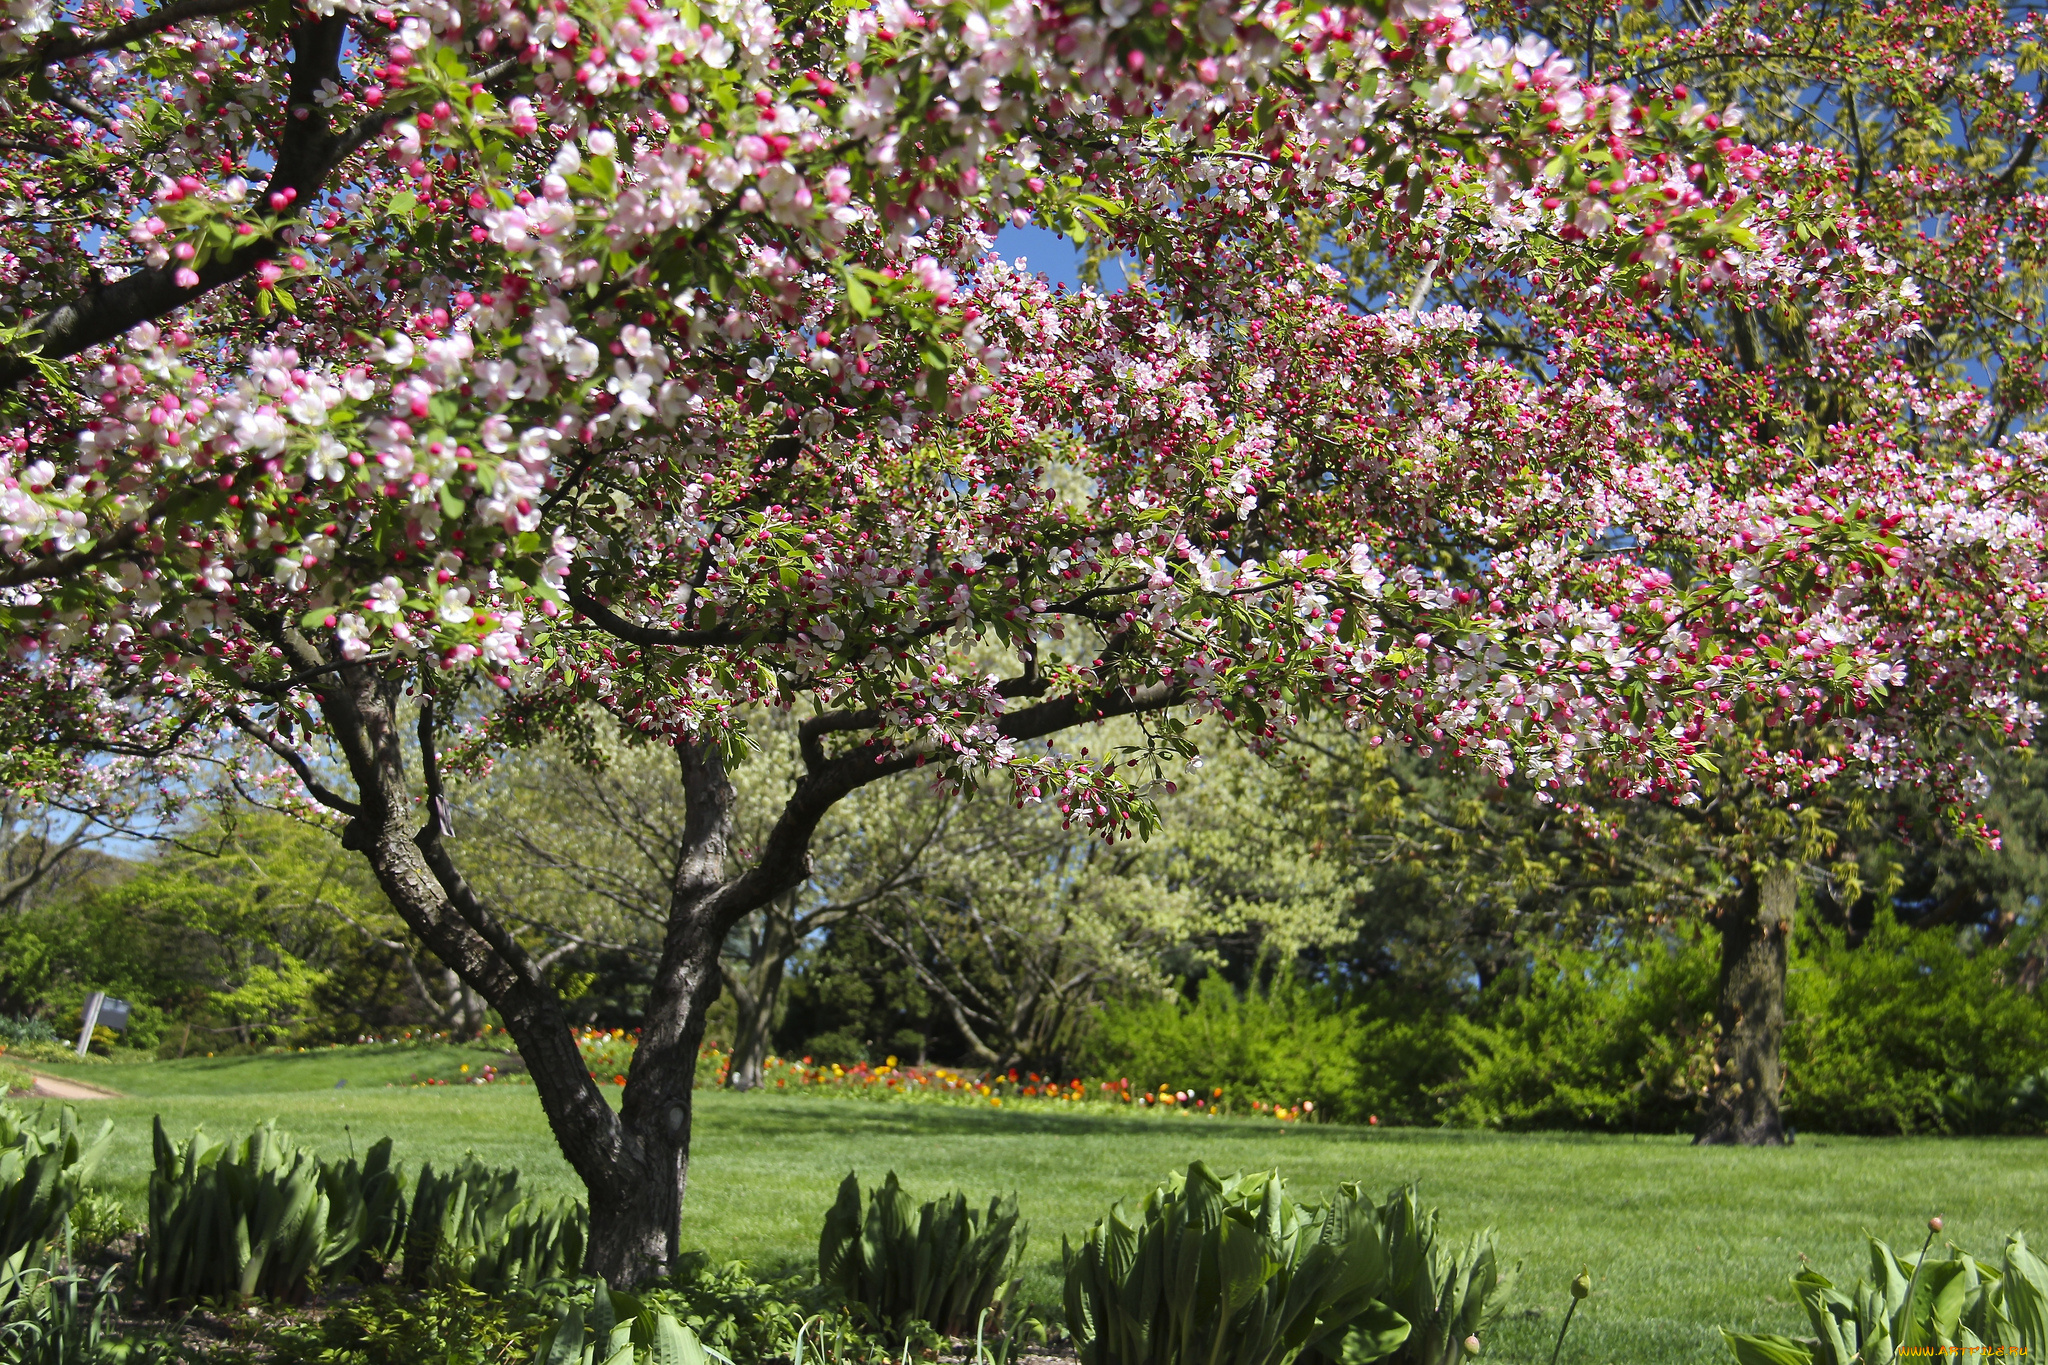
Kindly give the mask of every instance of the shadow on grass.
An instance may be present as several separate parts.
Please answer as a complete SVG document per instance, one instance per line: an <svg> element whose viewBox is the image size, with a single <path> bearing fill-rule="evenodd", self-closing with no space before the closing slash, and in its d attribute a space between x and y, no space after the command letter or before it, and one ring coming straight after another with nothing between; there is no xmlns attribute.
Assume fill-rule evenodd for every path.
<svg viewBox="0 0 2048 1365"><path fill-rule="evenodd" d="M1687 1146L1691 1138L1684 1134L1611 1134L1569 1131L1517 1133L1470 1129L1377 1127L1349 1124L1285 1125L1257 1118L1154 1114L1124 1111L1062 1112L1031 1108L1001 1109L926 1103L718 1092L718 1097L699 1111L722 1127L761 1137L817 1132L821 1126L846 1135L985 1137L1004 1134L1053 1137L1105 1136L1137 1129L1146 1133L1240 1141L1313 1141L1332 1144L1522 1145L1537 1142L1589 1147L1623 1145Z"/></svg>

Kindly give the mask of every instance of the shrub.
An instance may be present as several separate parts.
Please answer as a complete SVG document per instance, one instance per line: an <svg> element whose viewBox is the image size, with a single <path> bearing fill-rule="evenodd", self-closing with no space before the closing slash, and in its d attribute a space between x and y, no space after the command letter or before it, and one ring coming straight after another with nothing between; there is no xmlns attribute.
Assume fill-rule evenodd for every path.
<svg viewBox="0 0 2048 1365"><path fill-rule="evenodd" d="M471 1153L447 1175L436 1175L430 1163L423 1166L416 1186L405 1243L405 1283L415 1288L458 1281L494 1293L574 1276L581 1267L587 1235L587 1218L582 1205L568 1200L545 1201L521 1194L516 1168L489 1169Z"/></svg>
<svg viewBox="0 0 2048 1365"><path fill-rule="evenodd" d="M1881 910L1862 942L1851 948L1837 929L1801 926L1788 1001L1785 1109L1787 1120L1816 1131L1886 1134L2042 1131L2044 1115L2034 1075L2048 1049L2048 1001L2008 986L2009 954L2002 947L1969 951L1954 931L1909 929Z"/></svg>
<svg viewBox="0 0 2048 1365"><path fill-rule="evenodd" d="M1882 1365L1913 1356L1947 1359L2037 1355L2048 1349L2048 1268L2031 1252L2020 1232L2010 1235L1997 1268L1950 1246L1939 1260L1927 1254L1934 1238L1931 1231L1918 1258L1901 1257L1874 1236L1869 1242L1871 1273L1846 1295L1816 1270L1804 1270L1791 1277L1792 1289L1814 1328L1813 1338L1722 1333L1739 1365Z"/></svg>
<svg viewBox="0 0 2048 1365"><path fill-rule="evenodd" d="M1180 999L1131 1001L1107 1008L1086 1044L1087 1069L1110 1075L1125 1074L1140 1088L1190 1085L1202 1094L1220 1090L1235 1099L1289 1105L1308 1099L1333 1120L1361 1120L1373 1111L1362 1085L1358 1058L1367 1046L1367 1029L1359 1014L1327 987L1304 985L1283 972L1267 990L1241 995L1218 976L1204 977L1193 1002Z"/></svg>
<svg viewBox="0 0 2048 1365"><path fill-rule="evenodd" d="M1492 1324L1505 1286L1490 1233L1479 1236L1463 1254L1447 1257L1438 1245L1434 1212L1421 1212L1410 1189L1377 1206L1354 1184L1341 1185L1328 1203L1304 1207L1288 1196L1277 1172L1218 1178L1199 1162L1154 1189L1135 1220L1119 1205L1085 1234L1078 1248L1063 1243L1065 1319L1084 1365L1287 1365L1305 1353L1350 1365L1380 1360L1452 1365L1462 1356L1464 1339Z"/></svg>
<svg viewBox="0 0 2048 1365"><path fill-rule="evenodd" d="M58 1236L83 1193L83 1185L107 1148L113 1125L104 1121L90 1142L82 1136L76 1111L69 1106L62 1107L53 1126L34 1127L14 1109L0 1105L0 1261L25 1251L33 1255Z"/></svg>
<svg viewBox="0 0 2048 1365"><path fill-rule="evenodd" d="M0 1015L0 1043L12 1047L19 1044L36 1042L55 1043L61 1041L47 1021L39 1018L28 1018Z"/></svg>
<svg viewBox="0 0 2048 1365"><path fill-rule="evenodd" d="M870 1195L864 1220L857 1176L849 1172L825 1220L818 1249L819 1282L849 1302L863 1306L878 1323L900 1333L921 1322L947 1335L960 1336L998 1324L1019 1283L1013 1276L1026 1245L1026 1228L1020 1223L1016 1199L991 1199L985 1214L969 1209L965 1195L957 1193L915 1209L892 1171Z"/></svg>
<svg viewBox="0 0 2048 1365"><path fill-rule="evenodd" d="M1446 1121L1467 1126L1525 1129L1567 1127L1673 1129L1689 1125L1711 1060L1719 950L1708 935L1693 939L1647 944L1634 960L1587 952L1560 952L1492 985L1473 1016L1452 1016L1446 1023L1462 1062L1456 1079L1438 1088Z"/></svg>

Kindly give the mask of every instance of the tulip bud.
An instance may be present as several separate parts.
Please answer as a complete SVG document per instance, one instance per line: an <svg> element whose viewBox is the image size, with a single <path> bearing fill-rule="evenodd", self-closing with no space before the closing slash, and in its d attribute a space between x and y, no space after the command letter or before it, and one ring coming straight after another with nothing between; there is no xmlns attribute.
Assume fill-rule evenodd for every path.
<svg viewBox="0 0 2048 1365"><path fill-rule="evenodd" d="M1481 1344L1476 1335L1467 1336L1463 1344L1465 1351L1469 1354L1478 1354Z"/></svg>
<svg viewBox="0 0 2048 1365"><path fill-rule="evenodd" d="M1938 1215L1929 1219L1928 1226L1932 1233L1938 1233L1942 1231L1943 1225L1943 1221Z"/></svg>
<svg viewBox="0 0 2048 1365"><path fill-rule="evenodd" d="M1571 1281L1570 1290L1572 1297L1576 1300L1582 1300L1590 1296L1591 1284L1589 1269L1583 1267L1580 1273Z"/></svg>

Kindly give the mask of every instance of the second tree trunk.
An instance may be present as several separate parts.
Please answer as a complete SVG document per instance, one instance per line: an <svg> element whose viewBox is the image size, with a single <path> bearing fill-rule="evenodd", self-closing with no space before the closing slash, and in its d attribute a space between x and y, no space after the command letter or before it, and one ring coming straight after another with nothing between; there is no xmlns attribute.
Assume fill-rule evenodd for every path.
<svg viewBox="0 0 2048 1365"><path fill-rule="evenodd" d="M1788 950L1797 901L1797 875L1793 864L1779 863L1761 867L1747 880L1739 899L1725 908L1720 919L1722 941L1715 1076L1710 1085L1696 1142L1717 1145L1781 1145L1785 1139L1779 1108L1783 1082L1782 1056Z"/></svg>

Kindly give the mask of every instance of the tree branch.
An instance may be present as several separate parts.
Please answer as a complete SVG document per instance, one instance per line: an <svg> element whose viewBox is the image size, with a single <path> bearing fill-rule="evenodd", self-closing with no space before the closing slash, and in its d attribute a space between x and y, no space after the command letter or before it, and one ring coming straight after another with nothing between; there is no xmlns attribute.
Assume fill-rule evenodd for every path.
<svg viewBox="0 0 2048 1365"><path fill-rule="evenodd" d="M352 818L361 813L358 804L336 793L317 778L304 757L280 739L275 732L259 726L238 707L229 707L225 713L230 722L285 762L298 775L309 794L322 805Z"/></svg>
<svg viewBox="0 0 2048 1365"><path fill-rule="evenodd" d="M0 79L10 79L85 55L125 46L192 19L216 17L258 7L262 0L177 0L146 15L96 34L82 35L60 28L25 55L0 62Z"/></svg>
<svg viewBox="0 0 2048 1365"><path fill-rule="evenodd" d="M34 356L46 361L60 360L120 336L141 323L160 317L248 274L284 248L285 226L254 236L246 246L198 271L198 284L188 287L177 284L178 262L134 272L114 282L89 284L83 296L36 318L29 353L0 355L0 388L10 388L37 372ZM314 202L335 166L402 112L397 106L367 116L343 135L331 130L326 109L316 99L323 81L340 79L339 54L347 29L347 15L337 14L304 22L296 29L288 95L273 174L258 197L259 204L275 192L293 190L292 214Z"/></svg>

